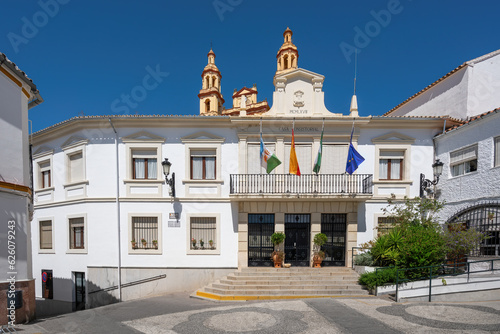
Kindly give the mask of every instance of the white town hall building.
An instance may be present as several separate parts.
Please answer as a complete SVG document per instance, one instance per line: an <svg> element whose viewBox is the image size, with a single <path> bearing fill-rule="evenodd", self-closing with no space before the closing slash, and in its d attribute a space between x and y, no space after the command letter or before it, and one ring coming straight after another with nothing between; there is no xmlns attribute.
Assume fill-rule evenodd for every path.
<svg viewBox="0 0 500 334"><path fill-rule="evenodd" d="M439 115L359 116L355 95L350 109L342 113L330 113L324 103L323 76L298 67L298 51L292 40L292 32L288 28L284 33L284 42L278 52L272 106L257 99L257 87L235 90L231 109L224 109L224 99L220 90L221 74L215 63L215 53L210 49L207 64L202 73L199 116L124 115L75 117L32 134L34 168L35 214L32 224L34 275L36 279L36 294L56 311L76 309L174 291L192 291L239 268L251 266L270 266L273 247L269 238L274 231L285 231L285 261L293 266L312 266L312 237L321 231L328 236L324 266L351 266L352 247L374 239L377 225L384 222L383 209L392 193L398 198L419 196L421 173L432 175L432 164L435 159L433 137L442 133L444 128L462 124L461 120ZM283 162L269 175L260 167L260 147L261 124L264 143ZM347 154L354 121L352 143L365 160L353 175L345 174ZM302 176L288 174L293 122L297 156ZM323 123L323 161L318 175L312 169L319 148ZM168 181L174 176L175 196L163 173L162 164L167 158L171 166Z"/></svg>

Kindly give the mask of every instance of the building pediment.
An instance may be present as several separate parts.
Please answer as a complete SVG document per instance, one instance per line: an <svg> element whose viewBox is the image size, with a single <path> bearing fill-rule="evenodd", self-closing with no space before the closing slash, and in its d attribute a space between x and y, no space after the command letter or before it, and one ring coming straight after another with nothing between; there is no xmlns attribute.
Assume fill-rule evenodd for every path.
<svg viewBox="0 0 500 334"><path fill-rule="evenodd" d="M372 139L372 142L375 144L391 143L392 144L402 143L403 144L412 144L415 142L415 138L396 132L391 132Z"/></svg>
<svg viewBox="0 0 500 334"><path fill-rule="evenodd" d="M214 142L221 143L225 141L225 138L203 131L201 131L187 136L181 137L181 141L184 143L189 142Z"/></svg>
<svg viewBox="0 0 500 334"><path fill-rule="evenodd" d="M33 158L36 159L45 156L50 155L54 153L54 149L50 148L46 146L40 146L33 154Z"/></svg>
<svg viewBox="0 0 500 334"><path fill-rule="evenodd" d="M138 132L128 136L122 137L122 141L125 142L159 142L161 143L165 142L165 138L152 134L146 131L142 131Z"/></svg>
<svg viewBox="0 0 500 334"><path fill-rule="evenodd" d="M66 149L75 146L84 145L88 143L88 139L80 136L72 136L66 140L61 146L61 147Z"/></svg>
<svg viewBox="0 0 500 334"><path fill-rule="evenodd" d="M312 82L313 79L323 81L325 77L324 76L308 70L300 68L288 72L282 73L281 73L275 76L275 82L278 80L287 79L285 80L290 80L295 79L293 80L301 79L307 81Z"/></svg>

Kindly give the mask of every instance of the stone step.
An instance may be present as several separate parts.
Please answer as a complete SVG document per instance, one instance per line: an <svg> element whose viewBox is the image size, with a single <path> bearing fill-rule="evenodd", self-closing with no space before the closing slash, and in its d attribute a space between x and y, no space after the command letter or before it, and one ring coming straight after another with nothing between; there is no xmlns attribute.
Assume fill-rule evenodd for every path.
<svg viewBox="0 0 500 334"><path fill-rule="evenodd" d="M369 295L368 291L360 289L359 290L335 289L328 289L324 290L312 289L290 290L250 290L234 291L228 290L209 287L205 287L204 291L214 294L228 296L300 296L319 295L323 296L330 295L347 295L345 296L354 295Z"/></svg>
<svg viewBox="0 0 500 334"><path fill-rule="evenodd" d="M232 280L274 280L287 281L294 280L292 281L299 280L306 280L329 281L355 280L359 279L357 275L337 275L333 276L321 275L297 275L287 276L275 275L271 276L267 275L237 275L231 274L227 276L227 279Z"/></svg>
<svg viewBox="0 0 500 334"><path fill-rule="evenodd" d="M284 268L262 267L246 267L240 269L239 272L314 272L352 272L352 268L342 267L324 267L320 268L300 267Z"/></svg>
<svg viewBox="0 0 500 334"><path fill-rule="evenodd" d="M286 284L291 286L298 285L323 285L328 282L331 282L332 284L353 285L358 285L357 279L351 279L349 280L290 280L286 281ZM285 281L267 280L241 280L221 279L220 283L224 284L233 285L273 285L279 284Z"/></svg>
<svg viewBox="0 0 500 334"><path fill-rule="evenodd" d="M212 283L211 286L213 288L229 290L234 291L257 290L303 290L307 289L328 290L328 289L335 290L358 290L362 288L358 285L350 285L336 284L318 285L314 284L304 285L281 285L277 284L259 285L255 284L239 285L230 285L222 283Z"/></svg>

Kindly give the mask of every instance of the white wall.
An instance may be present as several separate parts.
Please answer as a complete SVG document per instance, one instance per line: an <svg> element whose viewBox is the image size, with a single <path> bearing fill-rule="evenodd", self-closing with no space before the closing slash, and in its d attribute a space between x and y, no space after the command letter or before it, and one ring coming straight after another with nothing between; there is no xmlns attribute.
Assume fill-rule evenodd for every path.
<svg viewBox="0 0 500 334"><path fill-rule="evenodd" d="M497 93L500 91L500 55L498 55L481 62L479 62L469 69L471 74L469 80L469 87L467 97L467 116L470 117L500 107L500 94Z"/></svg>
<svg viewBox="0 0 500 334"><path fill-rule="evenodd" d="M494 167L494 137L500 135L500 113L493 113L477 121L475 121L436 138L437 156L444 164L443 172L438 185L441 194L439 199L447 202L445 209L441 212L440 216L442 220L446 220L452 215L461 209L479 201L493 199L500 200L500 167ZM461 148L469 146L478 142L478 171L455 177L451 177L450 163L450 153Z"/></svg>

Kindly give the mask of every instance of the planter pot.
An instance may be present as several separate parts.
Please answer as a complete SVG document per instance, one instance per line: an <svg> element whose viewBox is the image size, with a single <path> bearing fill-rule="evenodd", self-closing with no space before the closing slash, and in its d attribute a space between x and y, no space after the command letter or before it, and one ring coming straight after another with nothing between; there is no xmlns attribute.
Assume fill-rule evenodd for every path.
<svg viewBox="0 0 500 334"><path fill-rule="evenodd" d="M137 243L136 242L132 242L132 248L135 249L137 248Z"/></svg>
<svg viewBox="0 0 500 334"><path fill-rule="evenodd" d="M274 254L276 255L273 255L274 267L277 268L281 268L282 266L282 258L278 255Z"/></svg>
<svg viewBox="0 0 500 334"><path fill-rule="evenodd" d="M323 260L324 259L318 256L316 254L313 258L313 267L316 268L321 268L321 264Z"/></svg>

